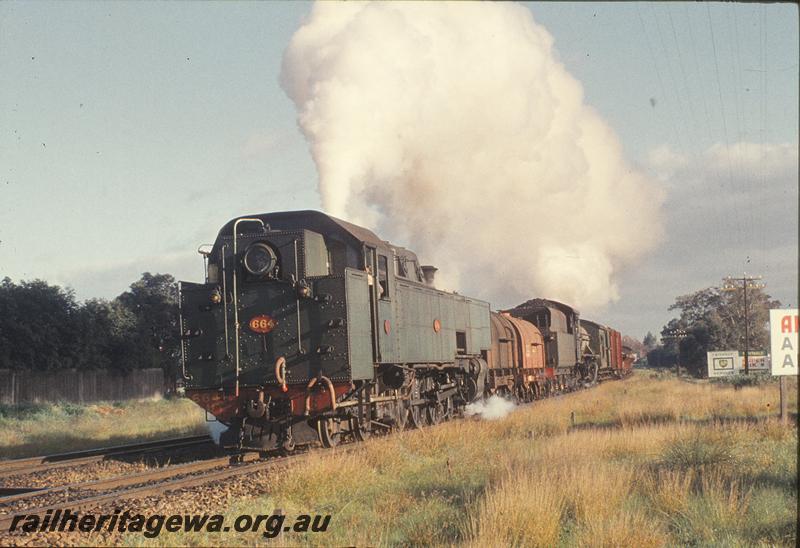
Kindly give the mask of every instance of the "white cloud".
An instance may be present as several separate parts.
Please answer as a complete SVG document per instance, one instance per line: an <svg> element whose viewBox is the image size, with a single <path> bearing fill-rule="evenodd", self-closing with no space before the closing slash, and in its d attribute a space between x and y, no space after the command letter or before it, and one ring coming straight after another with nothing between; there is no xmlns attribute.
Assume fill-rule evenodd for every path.
<svg viewBox="0 0 800 548"><path fill-rule="evenodd" d="M745 272L764 275L768 290L786 302L797 302L798 262L798 143L759 143L741 142L727 147L723 144L716 144L697 154L680 156L663 146L652 153L650 168L662 178L670 190L665 205L667 239L652 259L664 272L664 288L679 284L683 288L697 289L718 283L722 277ZM679 158L672 162L669 170L664 169L664 158Z"/></svg>

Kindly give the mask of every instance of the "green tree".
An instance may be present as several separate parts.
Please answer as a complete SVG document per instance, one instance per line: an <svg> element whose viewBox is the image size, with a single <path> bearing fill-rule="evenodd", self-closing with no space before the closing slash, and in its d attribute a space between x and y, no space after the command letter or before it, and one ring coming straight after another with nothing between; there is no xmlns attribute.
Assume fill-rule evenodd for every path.
<svg viewBox="0 0 800 548"><path fill-rule="evenodd" d="M84 369L116 369L122 371L147 367L162 367L172 379L177 371L179 349L177 284L171 275L145 273L127 291L112 301L91 298L82 304L76 301L73 291L38 280L15 283L5 277L0 283L0 368L42 370L71 368Z"/></svg>
<svg viewBox="0 0 800 548"><path fill-rule="evenodd" d="M655 337L649 330L642 341L644 348L648 352L653 349L657 346L657 341Z"/></svg>
<svg viewBox="0 0 800 548"><path fill-rule="evenodd" d="M178 298L177 283L172 275L166 274L152 274L145 271L140 279L132 284L129 290L117 297L116 302L133 318L135 335L136 357L134 367L162 367L170 378L174 378L177 371L177 361L180 348L180 341L178 332Z"/></svg>
<svg viewBox="0 0 800 548"><path fill-rule="evenodd" d="M724 342L731 348L737 348L743 352L745 343L745 325L747 325L747 335L749 349L767 351L769 346L769 309L781 308L781 303L766 293L762 287L747 287L747 306L745 310L744 288L740 286L731 291L724 291L723 304L720 311L720 318L724 325L724 331L727 338Z"/></svg>
<svg viewBox="0 0 800 548"><path fill-rule="evenodd" d="M138 334L136 318L133 313L117 301L108 301L101 299L92 299L85 302L79 311L78 320L82 337L81 355L86 368L111 369L126 371L136 368L139 364L136 340Z"/></svg>
<svg viewBox="0 0 800 548"><path fill-rule="evenodd" d="M674 367L677 359L677 353L668 349L663 346L657 346L647 354L647 358L648 366L655 367Z"/></svg>
<svg viewBox="0 0 800 548"><path fill-rule="evenodd" d="M745 346L745 317L747 317L748 333L748 346L750 350L766 350L769 342L769 308L780 308L780 302L771 298L762 288L748 288L746 313L744 303L744 289L740 288L725 292L719 287L709 287L690 294L677 297L675 303L668 309L681 311L679 317L671 320L661 332L665 352L676 356L684 366L697 376L706 371L706 352L717 350L736 350L743 351ZM671 334L680 329L687 334L681 339L669 338Z"/></svg>
<svg viewBox="0 0 800 548"><path fill-rule="evenodd" d="M72 291L48 284L42 280L24 281L16 284L7 277L0 282L0 367L5 368L41 370L76 367L80 364L81 333L76 321L80 309Z"/></svg>

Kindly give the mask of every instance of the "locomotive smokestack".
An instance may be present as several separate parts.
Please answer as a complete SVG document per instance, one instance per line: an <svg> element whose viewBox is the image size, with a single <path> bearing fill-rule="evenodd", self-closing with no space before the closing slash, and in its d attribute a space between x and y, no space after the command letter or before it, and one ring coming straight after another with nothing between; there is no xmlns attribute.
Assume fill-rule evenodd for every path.
<svg viewBox="0 0 800 548"><path fill-rule="evenodd" d="M424 280L427 285L433 287L434 285L435 274L438 270L437 268L431 265L422 265L421 268Z"/></svg>

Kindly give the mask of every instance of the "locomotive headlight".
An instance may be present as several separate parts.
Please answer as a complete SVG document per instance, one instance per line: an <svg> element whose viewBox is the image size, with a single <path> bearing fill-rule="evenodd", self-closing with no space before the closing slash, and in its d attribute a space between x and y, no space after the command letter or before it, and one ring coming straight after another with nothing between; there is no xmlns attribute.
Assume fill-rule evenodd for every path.
<svg viewBox="0 0 800 548"><path fill-rule="evenodd" d="M277 257L273 249L265 243L258 242L251 245L246 251L243 260L243 264L246 270L251 274L258 276L263 276L268 274L274 269L277 264Z"/></svg>

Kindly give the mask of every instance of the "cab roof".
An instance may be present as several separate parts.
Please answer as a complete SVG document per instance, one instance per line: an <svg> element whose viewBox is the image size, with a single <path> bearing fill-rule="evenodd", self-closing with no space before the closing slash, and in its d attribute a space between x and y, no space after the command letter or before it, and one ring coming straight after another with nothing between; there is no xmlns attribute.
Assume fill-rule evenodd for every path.
<svg viewBox="0 0 800 548"><path fill-rule="evenodd" d="M238 216L227 222L219 231L218 238L231 235L235 221L244 218L252 218L259 219L273 230L298 230L305 229L313 231L325 236L337 234L354 242L366 244L379 248L388 248L394 250L397 255L416 260L416 254L405 248L393 245L386 241L381 239L371 230L337 218L322 212L313 210L292 211L265 213ZM248 223L239 225L240 233L249 233L254 231L256 225Z"/></svg>

